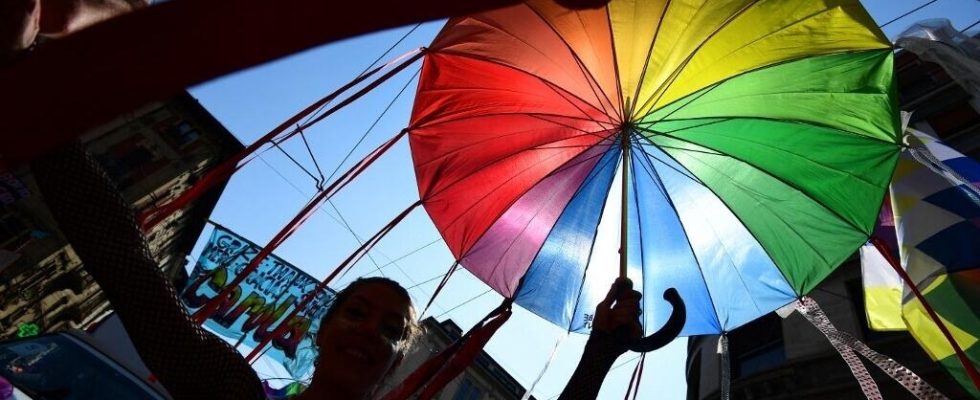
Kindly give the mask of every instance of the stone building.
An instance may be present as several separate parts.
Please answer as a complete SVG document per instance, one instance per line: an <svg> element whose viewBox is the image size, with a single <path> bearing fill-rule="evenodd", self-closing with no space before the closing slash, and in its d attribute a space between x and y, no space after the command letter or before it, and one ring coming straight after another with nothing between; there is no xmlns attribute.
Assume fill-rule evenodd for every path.
<svg viewBox="0 0 980 400"><path fill-rule="evenodd" d="M91 277L85 273L80 261L57 227L26 166L0 172L0 340L16 336L82 327L110 310L110 306ZM241 150L243 146L189 94L184 93L168 101L145 106L83 135L81 140L89 151L101 162L126 198L138 212L178 196L220 161ZM185 257L190 252L223 188L220 184L188 207L174 214L147 233L151 249L163 271L178 282L187 277L184 271Z"/></svg>
<svg viewBox="0 0 980 400"><path fill-rule="evenodd" d="M527 390L485 352L481 351L472 364L462 373L448 384L434 399L440 400L520 400ZM425 333L415 347L414 351L408 354L400 367L387 381L387 386L381 388L380 393L385 393L394 387L394 383L401 382L424 362L450 345L462 336L463 332L451 319L440 322L430 316L422 322Z"/></svg>

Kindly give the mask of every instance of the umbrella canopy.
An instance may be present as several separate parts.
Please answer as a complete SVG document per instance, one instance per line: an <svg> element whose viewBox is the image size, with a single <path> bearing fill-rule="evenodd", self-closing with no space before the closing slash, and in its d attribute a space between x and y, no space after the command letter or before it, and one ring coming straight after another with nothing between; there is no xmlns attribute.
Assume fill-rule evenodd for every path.
<svg viewBox="0 0 980 400"><path fill-rule="evenodd" d="M617 275L621 230L625 226L628 275L644 295L644 324L648 333L663 325L671 311L659 294L675 287L688 305L683 335L725 332L778 308L807 292L867 240L898 155L900 125L896 105L891 46L857 1L782 0L778 1L612 1L606 8L571 12L544 0L533 2L449 21L430 47L422 70L409 136L421 200L452 252L462 265L501 294L553 323L577 332L589 331L593 311Z"/></svg>

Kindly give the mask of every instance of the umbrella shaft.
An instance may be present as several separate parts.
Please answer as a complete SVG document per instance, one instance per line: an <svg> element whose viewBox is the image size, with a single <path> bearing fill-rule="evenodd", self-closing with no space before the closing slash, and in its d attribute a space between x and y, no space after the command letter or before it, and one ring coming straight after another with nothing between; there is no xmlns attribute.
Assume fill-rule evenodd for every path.
<svg viewBox="0 0 980 400"><path fill-rule="evenodd" d="M621 193L621 230L620 259L620 264L619 277L623 278L627 277L627 262L628 222L628 183L630 160L630 147L629 142L628 133L625 129L621 134L622 162Z"/></svg>

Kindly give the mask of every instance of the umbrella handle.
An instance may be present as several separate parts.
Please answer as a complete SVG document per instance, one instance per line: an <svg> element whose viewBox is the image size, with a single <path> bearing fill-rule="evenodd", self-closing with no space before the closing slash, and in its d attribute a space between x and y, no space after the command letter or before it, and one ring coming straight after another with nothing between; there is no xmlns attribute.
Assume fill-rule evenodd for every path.
<svg viewBox="0 0 980 400"><path fill-rule="evenodd" d="M681 297L675 288L668 288L664 293L663 297L672 305L673 309L671 314L665 325L659 330L648 336L639 339L633 342L628 344L627 349L637 352L649 352L660 348L669 343L678 336L686 322L686 307Z"/></svg>

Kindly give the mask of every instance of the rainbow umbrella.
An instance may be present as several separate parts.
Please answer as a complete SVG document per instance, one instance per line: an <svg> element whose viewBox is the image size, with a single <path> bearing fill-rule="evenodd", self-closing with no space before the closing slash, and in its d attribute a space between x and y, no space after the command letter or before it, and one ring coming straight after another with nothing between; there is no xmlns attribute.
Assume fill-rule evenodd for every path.
<svg viewBox="0 0 980 400"><path fill-rule="evenodd" d="M625 273L645 295L642 320L648 333L664 325L672 311L659 295L674 287L686 302L687 316L681 335L724 333L784 305L810 290L868 239L898 156L900 128L892 69L892 47L857 1L780 0L776 1L614 1L599 10L569 11L547 1L537 1L448 21L425 57L409 132L412 155L423 205L458 261L496 291L551 322L575 332L588 332L594 309L616 277Z"/></svg>

